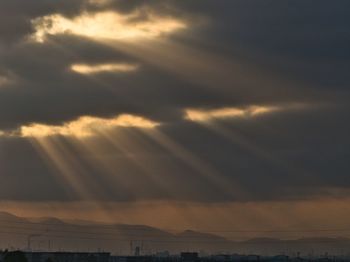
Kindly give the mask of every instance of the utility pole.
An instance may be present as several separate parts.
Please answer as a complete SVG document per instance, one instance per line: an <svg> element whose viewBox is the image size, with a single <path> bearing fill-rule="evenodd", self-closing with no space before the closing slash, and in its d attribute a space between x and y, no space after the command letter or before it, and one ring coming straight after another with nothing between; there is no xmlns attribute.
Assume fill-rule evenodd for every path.
<svg viewBox="0 0 350 262"><path fill-rule="evenodd" d="M30 234L29 236L28 234L27 243L27 247L28 251L31 251L31 242L32 238L36 237L40 237L42 235L40 234Z"/></svg>
<svg viewBox="0 0 350 262"><path fill-rule="evenodd" d="M130 256L134 255L133 254L133 241L130 241Z"/></svg>

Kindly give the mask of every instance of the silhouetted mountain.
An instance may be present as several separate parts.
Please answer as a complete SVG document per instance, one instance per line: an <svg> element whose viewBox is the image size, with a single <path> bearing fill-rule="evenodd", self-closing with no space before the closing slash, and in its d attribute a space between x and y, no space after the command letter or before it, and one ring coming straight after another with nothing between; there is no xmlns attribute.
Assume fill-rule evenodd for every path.
<svg viewBox="0 0 350 262"><path fill-rule="evenodd" d="M53 217L39 218L21 218L5 212L0 212L0 248L13 248L55 251L59 250L74 251L90 251L103 250L119 254L132 254L134 249L138 246L143 254L148 254L165 250L175 253L183 251L205 251L209 253L231 253L272 255L289 253L314 254L320 253L338 254L350 252L350 238L304 238L293 240L283 240L275 238L256 238L245 241L231 241L221 236L189 230L175 234L149 226L120 224L109 225L88 221L64 221Z"/></svg>
<svg viewBox="0 0 350 262"><path fill-rule="evenodd" d="M18 217L14 215L7 212L0 211L0 219L3 220L10 220L8 221L15 220L26 220L26 219Z"/></svg>
<svg viewBox="0 0 350 262"><path fill-rule="evenodd" d="M36 223L51 224L49 225L54 224L60 225L65 224L65 222L59 219L51 217L44 217L42 218L28 218L29 221Z"/></svg>
<svg viewBox="0 0 350 262"><path fill-rule="evenodd" d="M121 224L107 225L84 220L83 223L75 224L58 219L49 217L45 218L21 218L5 212L0 214L0 226L2 230L0 232L0 244L2 248L9 248L14 247L24 249L28 249L28 243L31 244L29 248L37 250L93 250L102 249L124 254L131 254L131 248L138 246L143 249L143 252L148 253L159 250L167 250L177 252L187 249L191 246L191 249L211 249L212 242L217 246L217 241L231 243L225 239L218 236L191 231L186 231L177 235L153 227L142 225L133 225Z"/></svg>
<svg viewBox="0 0 350 262"><path fill-rule="evenodd" d="M271 243L274 243L279 242L282 240L275 238L254 238L243 242L243 243L252 244Z"/></svg>
<svg viewBox="0 0 350 262"><path fill-rule="evenodd" d="M190 238L195 239L199 239L203 240L207 239L211 241L229 241L225 238L217 235L207 233L203 233L190 230L186 230L178 234L177 235L178 238L182 238L186 239Z"/></svg>

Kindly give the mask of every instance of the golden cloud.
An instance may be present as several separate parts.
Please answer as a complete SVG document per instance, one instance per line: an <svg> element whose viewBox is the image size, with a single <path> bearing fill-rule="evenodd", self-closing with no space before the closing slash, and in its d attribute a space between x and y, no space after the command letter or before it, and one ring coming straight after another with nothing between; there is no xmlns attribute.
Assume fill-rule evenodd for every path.
<svg viewBox="0 0 350 262"><path fill-rule="evenodd" d="M124 114L113 118L101 118L97 117L85 116L81 117L76 120L59 125L50 125L35 123L26 126L22 126L19 131L20 137L45 137L59 135L64 136L85 137L89 137L94 135L100 131L107 131L119 127L129 127L144 128L149 129L155 127L160 124L150 120L142 117L128 114Z"/></svg>
<svg viewBox="0 0 350 262"><path fill-rule="evenodd" d="M74 64L71 66L71 70L77 73L82 74L96 74L104 72L123 73L131 72L136 71L139 67L139 66L135 64L119 63L114 63L110 64L99 64L95 65L83 64Z"/></svg>
<svg viewBox="0 0 350 262"><path fill-rule="evenodd" d="M96 40L127 40L145 38L150 39L158 37L162 35L186 28L186 24L182 21L174 18L160 16L153 14L148 14L147 19L143 20L139 19L140 15L140 11L129 14L120 14L116 12L108 11L103 12L91 13L85 12L78 16L72 18L68 18L60 14L49 15L37 18L32 21L35 31L34 35L32 36L35 41L44 42L47 35L66 34L70 34L82 36L95 39Z"/></svg>
<svg viewBox="0 0 350 262"><path fill-rule="evenodd" d="M281 108L274 106L250 106L246 108L225 107L225 108L207 110L195 109L187 109L185 112L186 116L184 117L188 120L198 122L202 122L209 121L213 119L237 118L249 118L264 114L270 113L276 111L281 110Z"/></svg>

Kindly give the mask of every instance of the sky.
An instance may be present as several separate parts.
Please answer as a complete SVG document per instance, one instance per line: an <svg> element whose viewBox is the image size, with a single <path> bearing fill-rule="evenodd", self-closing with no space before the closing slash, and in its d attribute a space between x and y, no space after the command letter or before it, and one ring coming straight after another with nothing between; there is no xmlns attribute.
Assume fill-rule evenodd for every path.
<svg viewBox="0 0 350 262"><path fill-rule="evenodd" d="M301 229L350 228L350 164L350 122L350 73L350 31L349 2L345 0L326 1L298 0L134 0L0 0L0 196L1 210L24 216L54 216L69 219L89 219L117 223L145 224L163 228L210 230L254 230L296 228Z"/></svg>

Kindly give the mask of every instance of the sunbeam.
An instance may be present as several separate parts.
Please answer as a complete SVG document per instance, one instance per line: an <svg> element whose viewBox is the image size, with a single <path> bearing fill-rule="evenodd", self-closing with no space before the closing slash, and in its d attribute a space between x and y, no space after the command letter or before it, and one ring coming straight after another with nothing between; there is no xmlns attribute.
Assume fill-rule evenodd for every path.
<svg viewBox="0 0 350 262"><path fill-rule="evenodd" d="M61 261L54 256L67 256L62 260L88 260L109 261L142 260L162 262L173 260L180 261L303 261L350 260L350 167L349 162L350 144L349 37L350 19L347 1L318 0L315 6L304 0L223 0L217 1L135 0L0 0L0 261Z"/></svg>
<svg viewBox="0 0 350 262"><path fill-rule="evenodd" d="M245 195L244 189L233 179L235 178L229 180L221 175L217 170L208 163L206 163L189 151L184 147L160 131L154 129L154 132L149 132L145 131L146 136L147 135L157 143L163 147L176 157L183 161L184 163L188 165L200 175L204 177L210 181L226 194L234 197L241 197Z"/></svg>
<svg viewBox="0 0 350 262"><path fill-rule="evenodd" d="M55 169L53 172L57 174L57 178L63 186L71 189L74 193L78 194L79 199L91 202L100 213L107 219L110 217L108 210L103 207L103 203L98 201L98 195L103 194L103 190L98 190L94 181L89 180L85 174L88 170L84 170L83 166L57 138L51 137L49 138L37 137L35 138L30 138L31 143L37 151L47 163L47 164Z"/></svg>

